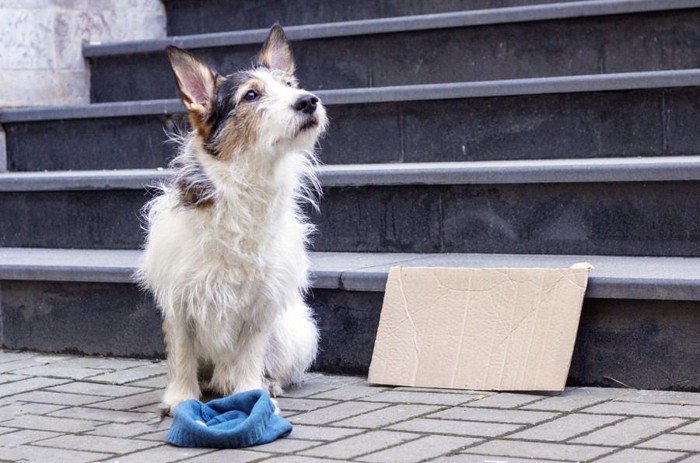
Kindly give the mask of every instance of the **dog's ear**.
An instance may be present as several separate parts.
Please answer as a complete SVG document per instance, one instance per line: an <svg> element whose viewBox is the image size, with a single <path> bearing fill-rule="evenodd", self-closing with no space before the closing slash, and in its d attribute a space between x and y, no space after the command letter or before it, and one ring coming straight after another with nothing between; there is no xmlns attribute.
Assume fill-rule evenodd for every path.
<svg viewBox="0 0 700 463"><path fill-rule="evenodd" d="M217 74L205 64L186 51L174 46L168 46L166 50L181 96L182 101L190 115L190 119L194 127L201 133L204 128L204 124L214 105L215 99L215 89Z"/></svg>
<svg viewBox="0 0 700 463"><path fill-rule="evenodd" d="M281 26L276 23L271 29L259 55L258 64L273 70L280 70L285 72L290 75L294 75L295 69L291 47L287 38Z"/></svg>

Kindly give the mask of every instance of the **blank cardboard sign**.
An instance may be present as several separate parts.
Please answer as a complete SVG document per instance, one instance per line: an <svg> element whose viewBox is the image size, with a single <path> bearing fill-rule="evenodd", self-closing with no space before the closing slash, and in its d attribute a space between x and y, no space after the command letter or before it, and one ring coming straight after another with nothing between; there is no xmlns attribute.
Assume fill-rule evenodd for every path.
<svg viewBox="0 0 700 463"><path fill-rule="evenodd" d="M395 267L390 270L368 379L369 383L410 386L483 390L536 391L560 391L564 389L571 361L590 265L580 264L568 269L495 269Z"/></svg>

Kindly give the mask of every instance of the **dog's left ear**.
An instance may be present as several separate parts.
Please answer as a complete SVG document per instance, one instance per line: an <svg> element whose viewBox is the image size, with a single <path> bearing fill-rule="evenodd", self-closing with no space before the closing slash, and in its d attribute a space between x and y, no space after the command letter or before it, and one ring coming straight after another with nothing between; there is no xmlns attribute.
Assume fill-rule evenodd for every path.
<svg viewBox="0 0 700 463"><path fill-rule="evenodd" d="M285 72L290 75L294 75L295 67L290 44L282 28L279 24L275 24L271 29L259 55L258 64L273 70L280 70Z"/></svg>
<svg viewBox="0 0 700 463"><path fill-rule="evenodd" d="M174 46L168 46L166 50L181 96L182 101L188 111L193 127L204 136L208 134L207 120L214 107L217 74L205 64L186 51Z"/></svg>

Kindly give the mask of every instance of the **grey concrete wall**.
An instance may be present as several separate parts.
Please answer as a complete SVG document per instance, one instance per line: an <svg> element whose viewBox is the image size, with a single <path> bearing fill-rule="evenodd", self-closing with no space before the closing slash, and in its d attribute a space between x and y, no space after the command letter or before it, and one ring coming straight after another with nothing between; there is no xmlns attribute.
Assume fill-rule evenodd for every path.
<svg viewBox="0 0 700 463"><path fill-rule="evenodd" d="M165 37L165 8L160 0L0 0L0 107L40 106L87 103L89 99L89 69L82 57L81 48L84 42L110 42Z"/></svg>

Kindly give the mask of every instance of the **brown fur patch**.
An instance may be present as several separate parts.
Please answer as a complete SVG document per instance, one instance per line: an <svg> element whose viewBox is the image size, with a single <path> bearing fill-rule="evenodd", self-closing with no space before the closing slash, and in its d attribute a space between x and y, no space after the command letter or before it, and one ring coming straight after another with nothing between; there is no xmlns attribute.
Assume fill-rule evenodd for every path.
<svg viewBox="0 0 700 463"><path fill-rule="evenodd" d="M178 188L180 201L183 206L189 207L204 208L214 206L215 187L205 174L199 165L195 163L193 163L187 165L175 163L172 167L176 169L177 175L174 181L174 185Z"/></svg>
<svg viewBox="0 0 700 463"><path fill-rule="evenodd" d="M235 96L240 99L227 119L224 126L216 138L215 143L217 153L222 160L226 160L237 154L248 150L256 144L261 122L258 107L259 100L265 95L265 87L263 82L255 79L250 79L241 84ZM260 97L253 101L247 101L242 97L250 90L257 92Z"/></svg>
<svg viewBox="0 0 700 463"><path fill-rule="evenodd" d="M217 140L217 144L221 159L230 159L231 156L248 150L254 146L257 140L258 133L260 126L260 120L256 105L251 104L241 105L236 109L235 114L229 121L225 129Z"/></svg>

